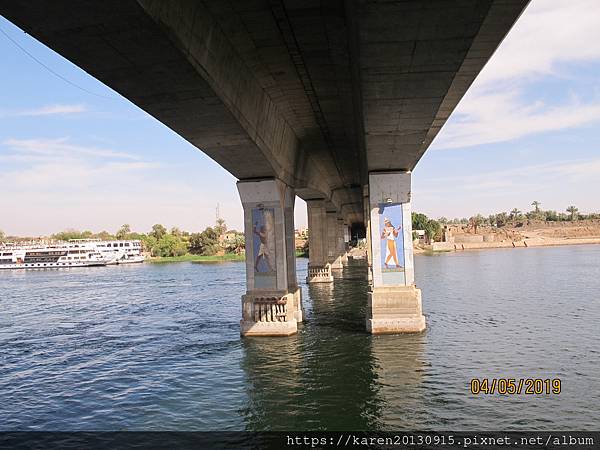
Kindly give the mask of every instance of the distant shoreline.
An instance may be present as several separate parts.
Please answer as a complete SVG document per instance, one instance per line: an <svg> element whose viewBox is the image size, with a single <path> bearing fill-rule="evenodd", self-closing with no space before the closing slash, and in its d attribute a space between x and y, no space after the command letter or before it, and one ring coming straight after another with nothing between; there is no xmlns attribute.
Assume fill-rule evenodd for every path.
<svg viewBox="0 0 600 450"><path fill-rule="evenodd" d="M204 255L200 255L186 254L187 255L168 257L151 257L146 259L146 262L154 264L177 263L182 262L205 263L233 262L240 261L245 261L245 256L236 254L227 254L219 256L215 255L208 256Z"/></svg>
<svg viewBox="0 0 600 450"><path fill-rule="evenodd" d="M477 250L497 249L508 248L523 248L546 247L564 246L573 245L600 244L600 237L592 238L539 238L525 239L518 241L488 242L476 243L452 243L442 242L420 248L415 246L414 251L415 254L439 253L460 251Z"/></svg>

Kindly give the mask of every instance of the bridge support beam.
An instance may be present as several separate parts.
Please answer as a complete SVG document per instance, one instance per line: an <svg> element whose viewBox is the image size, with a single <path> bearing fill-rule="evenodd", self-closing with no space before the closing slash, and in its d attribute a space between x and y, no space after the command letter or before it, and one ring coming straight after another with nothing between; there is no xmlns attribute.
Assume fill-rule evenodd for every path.
<svg viewBox="0 0 600 450"><path fill-rule="evenodd" d="M326 210L325 200L321 199L307 201L309 246L309 260L307 280L308 283L332 282L333 278L328 258L329 249L328 238L328 214Z"/></svg>
<svg viewBox="0 0 600 450"><path fill-rule="evenodd" d="M262 179L264 180L239 181L237 185L244 211L247 292L242 298L242 319L240 323L242 336L286 336L297 333L297 324L302 321L301 292L297 284L295 262L294 233L294 209L295 191L278 179Z"/></svg>
<svg viewBox="0 0 600 450"><path fill-rule="evenodd" d="M374 334L422 332L426 327L425 318L422 312L421 291L415 287L414 276L411 209L410 205L411 177L410 172L369 173L369 216L371 262L373 285L368 295L367 318L366 323L368 331Z"/></svg>

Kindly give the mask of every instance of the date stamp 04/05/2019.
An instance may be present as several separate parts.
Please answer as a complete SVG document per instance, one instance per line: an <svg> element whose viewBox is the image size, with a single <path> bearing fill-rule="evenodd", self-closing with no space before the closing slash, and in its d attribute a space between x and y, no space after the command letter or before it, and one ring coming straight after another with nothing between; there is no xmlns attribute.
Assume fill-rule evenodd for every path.
<svg viewBox="0 0 600 450"><path fill-rule="evenodd" d="M498 378L474 378L470 380L470 393L476 395L490 395L494 394L505 395L557 395L561 393L561 380L558 378Z"/></svg>

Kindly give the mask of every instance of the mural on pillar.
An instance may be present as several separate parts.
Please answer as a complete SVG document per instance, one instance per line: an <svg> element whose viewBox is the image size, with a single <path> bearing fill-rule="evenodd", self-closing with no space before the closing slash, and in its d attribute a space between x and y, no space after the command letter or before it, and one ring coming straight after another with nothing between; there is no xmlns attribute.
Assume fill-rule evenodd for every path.
<svg viewBox="0 0 600 450"><path fill-rule="evenodd" d="M254 208L252 211L253 233L253 244L254 266L255 274L273 276L276 272L275 247L275 236L274 213L274 209L270 208Z"/></svg>
<svg viewBox="0 0 600 450"><path fill-rule="evenodd" d="M405 284L404 265L405 267L402 210L402 204L381 204L379 211L379 231L381 242L381 266L383 283L391 285Z"/></svg>

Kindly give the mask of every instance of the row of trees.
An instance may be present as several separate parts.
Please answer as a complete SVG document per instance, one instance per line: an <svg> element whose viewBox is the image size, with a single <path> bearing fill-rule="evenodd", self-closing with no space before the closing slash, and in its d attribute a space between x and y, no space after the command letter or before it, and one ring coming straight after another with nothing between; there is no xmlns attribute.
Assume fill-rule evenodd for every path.
<svg viewBox="0 0 600 450"><path fill-rule="evenodd" d="M183 255L187 253L209 256L224 253L239 253L243 252L245 244L243 233L232 231L228 233L229 239L224 238L228 228L223 220L219 219L214 227L207 227L201 232L190 233L175 227L168 230L162 224L155 224L150 232L145 235L130 232L128 225L122 226L115 236L119 239L141 239L145 250L150 252L154 256L166 257Z"/></svg>
<svg viewBox="0 0 600 450"><path fill-rule="evenodd" d="M227 227L223 219L219 219L214 227L208 227L202 232L191 233L174 227L169 230L161 224L155 224L148 233L139 233L132 230L129 224L124 224L113 234L106 231L95 233L88 231L67 230L52 235L50 239L65 241L76 239L129 240L141 240L144 250L154 256L167 257L184 255L188 253L208 256L223 253L242 253L245 245L244 235L233 230L228 233L226 238ZM7 236L0 230L0 241L4 241Z"/></svg>
<svg viewBox="0 0 600 450"><path fill-rule="evenodd" d="M600 219L600 214L590 214L586 215L580 214L578 208L572 205L566 208L566 213L558 212L554 210L544 210L540 209L541 203L535 200L532 204L534 209L524 213L516 207L510 211L491 214L486 217L480 214L475 215L470 218L454 219L450 220L444 217L438 219L441 224L455 224L468 225L474 228L475 232L479 226L486 225L500 228L508 225L517 226L522 225L527 221L531 221L536 220L548 222L573 221L591 219Z"/></svg>

